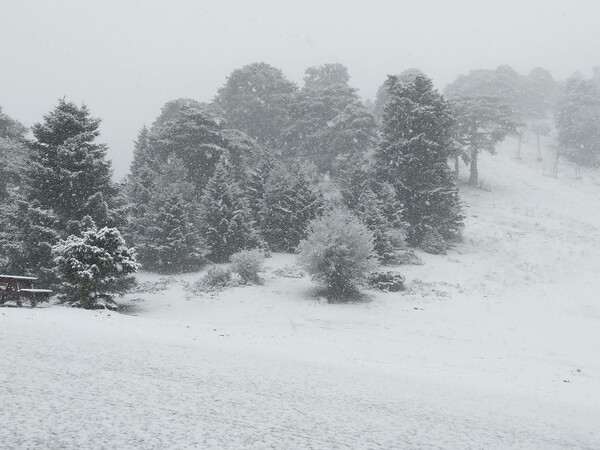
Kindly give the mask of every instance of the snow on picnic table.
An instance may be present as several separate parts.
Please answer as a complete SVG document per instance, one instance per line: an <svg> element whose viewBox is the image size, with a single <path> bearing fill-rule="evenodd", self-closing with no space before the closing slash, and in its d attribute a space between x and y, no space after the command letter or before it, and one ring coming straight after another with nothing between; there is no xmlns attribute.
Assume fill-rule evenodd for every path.
<svg viewBox="0 0 600 450"><path fill-rule="evenodd" d="M480 164L485 190L462 188L468 218L463 242L445 256L421 255L426 265L398 268L409 280L410 292L385 294L368 291L364 303L328 304L318 297L310 279L278 277L274 269L294 265L294 255L276 255L268 260L264 286L241 287L214 294L195 294L186 288L201 276L196 273L167 278L140 272L141 289L125 298L130 314L81 311L56 306L33 309L0 309L0 341L4 347L0 364L0 446L7 448L584 448L600 448L600 304L598 297L600 203L597 196L600 178L596 172L584 173L582 181L571 178L566 164L558 180L548 176L552 165L550 153L541 164L535 161L534 145L523 144L523 161L511 160L513 142L508 142L496 157L484 155Z"/></svg>

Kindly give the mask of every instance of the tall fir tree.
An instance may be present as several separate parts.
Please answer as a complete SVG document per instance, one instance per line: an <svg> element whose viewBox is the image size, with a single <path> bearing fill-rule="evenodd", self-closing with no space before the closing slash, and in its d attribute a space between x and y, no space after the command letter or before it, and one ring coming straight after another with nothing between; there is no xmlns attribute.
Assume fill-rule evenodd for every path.
<svg viewBox="0 0 600 450"><path fill-rule="evenodd" d="M429 232L436 232L447 238L456 236L462 226L463 216L456 186L447 162L452 148L453 122L447 102L434 88L430 79L422 75L417 75L411 81L404 83L395 76L389 76L387 83L389 98L384 109L381 133L382 141L375 155L377 163L384 176L394 187L398 197L404 205L403 218L407 224L408 242L418 246Z"/></svg>
<svg viewBox="0 0 600 450"><path fill-rule="evenodd" d="M54 263L52 257L52 246L58 242L60 235L56 230L57 226L57 218L50 212L38 207L37 202L31 203L22 200L18 200L4 209L0 222L0 269L5 273L34 276L38 277L41 284L47 286L53 286L56 281L56 276L53 270Z"/></svg>
<svg viewBox="0 0 600 450"><path fill-rule="evenodd" d="M106 145L94 142L99 135L100 119L92 118L86 106L77 107L74 103L61 99L53 111L44 117L44 121L34 125L32 129L34 138L31 144L32 151L27 175L29 201L37 200L41 208L53 212L58 218L63 228L70 220L79 221L86 215L91 214L93 219L102 222L102 218L95 216L95 212L86 208L92 197L100 193L105 201L110 201L115 192L115 188L111 181L111 173L110 162L106 160Z"/></svg>
<svg viewBox="0 0 600 450"><path fill-rule="evenodd" d="M204 255L206 251L200 235L198 227L193 218L194 210L184 201L180 195L175 194L170 196L164 196L151 203L155 213L146 215L136 222L136 233L133 238L143 268L148 270L165 273L171 273L194 270L200 267L205 261Z"/></svg>
<svg viewBox="0 0 600 450"><path fill-rule="evenodd" d="M241 250L253 248L259 245L258 235L254 229L250 209L241 189L224 160L217 164L213 175L206 187L200 202L200 224L203 236L210 252L210 258L215 262L223 262L228 260L231 255Z"/></svg>
<svg viewBox="0 0 600 450"><path fill-rule="evenodd" d="M322 195L311 186L309 178L296 164L290 171L282 164L278 164L271 170L266 182L263 196L260 225L262 234L271 250L291 252L295 250L301 240L306 238L308 224L323 212L324 204Z"/></svg>

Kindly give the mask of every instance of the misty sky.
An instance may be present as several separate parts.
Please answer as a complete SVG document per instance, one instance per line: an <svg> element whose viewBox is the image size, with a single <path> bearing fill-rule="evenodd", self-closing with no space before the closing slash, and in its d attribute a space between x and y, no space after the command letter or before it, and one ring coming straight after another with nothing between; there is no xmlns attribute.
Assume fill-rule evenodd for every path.
<svg viewBox="0 0 600 450"><path fill-rule="evenodd" d="M280 68L292 80L300 84L305 67L338 61L348 67L353 85L363 98L372 98L386 75L414 67L422 69L441 90L459 74L475 68L494 68L507 63L523 74L536 66L549 68L557 79L566 78L578 69L588 76L593 66L600 65L600 0L502 0L341 1L313 0L294 1L276 0L168 1L0 0L0 104L6 113L29 126L38 121L55 106L59 97L88 105L93 115L103 118L101 142L107 142L117 177L121 177L127 172L137 131L145 124L151 124L166 101L184 96L209 102L231 71L248 63L263 61Z"/></svg>

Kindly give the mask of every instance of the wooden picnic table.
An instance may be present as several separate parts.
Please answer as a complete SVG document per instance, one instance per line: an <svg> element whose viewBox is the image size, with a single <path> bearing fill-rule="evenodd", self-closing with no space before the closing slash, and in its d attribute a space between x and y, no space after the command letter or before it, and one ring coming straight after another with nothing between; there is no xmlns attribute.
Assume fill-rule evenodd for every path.
<svg viewBox="0 0 600 450"><path fill-rule="evenodd" d="M30 300L31 307L35 307L38 300L47 300L52 291L47 289L35 289L32 282L37 281L36 277L21 276L0 274L0 305L11 299L15 299L17 306L22 306L22 298L26 298Z"/></svg>

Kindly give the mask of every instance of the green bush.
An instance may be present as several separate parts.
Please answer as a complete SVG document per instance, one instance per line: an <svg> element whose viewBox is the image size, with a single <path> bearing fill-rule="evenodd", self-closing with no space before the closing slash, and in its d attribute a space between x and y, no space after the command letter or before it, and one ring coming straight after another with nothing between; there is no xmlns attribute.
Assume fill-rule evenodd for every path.
<svg viewBox="0 0 600 450"><path fill-rule="evenodd" d="M231 271L239 275L243 284L261 284L262 281L259 276L258 273L263 270L264 256L259 250L253 249L255 250L244 250L236 253L231 256Z"/></svg>
<svg viewBox="0 0 600 450"><path fill-rule="evenodd" d="M371 274L368 279L368 284L372 287L378 290L389 292L395 292L405 290L405 280L403 276L398 273L391 271L385 272L376 272Z"/></svg>
<svg viewBox="0 0 600 450"><path fill-rule="evenodd" d="M329 299L341 299L358 291L357 287L376 266L376 256L373 243L373 233L353 215L345 211L335 210L310 222L308 238L300 243L298 262L311 276L316 281L325 285L328 291L327 295Z"/></svg>
<svg viewBox="0 0 600 450"><path fill-rule="evenodd" d="M211 266L208 270L199 283L202 290L211 290L222 289L230 285L231 281L231 271L230 269L217 266Z"/></svg>

